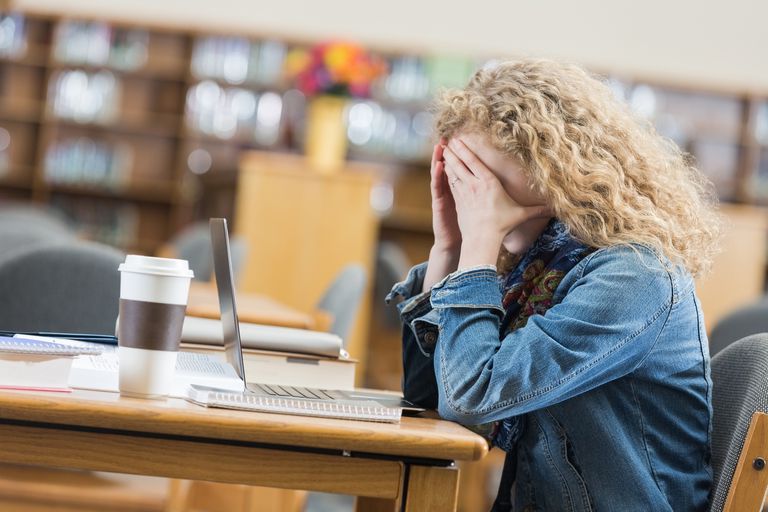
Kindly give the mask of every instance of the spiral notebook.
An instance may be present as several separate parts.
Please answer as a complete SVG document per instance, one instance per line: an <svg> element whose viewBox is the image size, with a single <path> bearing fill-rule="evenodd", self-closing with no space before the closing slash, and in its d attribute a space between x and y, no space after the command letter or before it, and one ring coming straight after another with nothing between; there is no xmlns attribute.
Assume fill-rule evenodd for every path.
<svg viewBox="0 0 768 512"><path fill-rule="evenodd" d="M39 389L61 391L68 390L68 378L76 355L84 354L98 354L101 349L96 347L73 346L55 342L17 337L0 336L0 388L31 389Z"/></svg>
<svg viewBox="0 0 768 512"><path fill-rule="evenodd" d="M187 399L194 403L210 407L245 410L274 413L380 422L397 423L401 418L401 409L384 406L372 400L347 400L331 399L327 397L305 398L279 396L276 389L271 393L266 390L261 394L250 392L230 392L191 384L187 391ZM256 386L268 388L283 388L280 386L270 386L261 384ZM293 388L304 389L306 393L309 388ZM314 390L315 394L320 390Z"/></svg>
<svg viewBox="0 0 768 512"><path fill-rule="evenodd" d="M97 354L101 353L101 348L84 345L70 345L57 343L53 341L45 341L38 339L30 339L22 337L12 337L0 336L0 354L7 353L33 355L58 356L74 356L84 354Z"/></svg>

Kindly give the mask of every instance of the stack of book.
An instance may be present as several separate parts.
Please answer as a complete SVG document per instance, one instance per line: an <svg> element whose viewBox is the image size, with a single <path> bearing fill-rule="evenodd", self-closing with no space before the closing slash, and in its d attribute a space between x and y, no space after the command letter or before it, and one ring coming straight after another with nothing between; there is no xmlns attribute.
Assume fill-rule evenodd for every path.
<svg viewBox="0 0 768 512"><path fill-rule="evenodd" d="M97 346L76 345L66 345L37 338L29 338L0 336L0 388L9 389L31 389L57 391L69 391L69 377L76 355L98 355L102 350Z"/></svg>
<svg viewBox="0 0 768 512"><path fill-rule="evenodd" d="M347 390L354 390L356 361L348 356L339 337L330 333L245 323L241 323L241 333L246 374L264 384ZM118 392L118 347L114 344L89 342L27 334L14 337L0 337L0 388L28 388L64 391L74 388ZM184 397L189 384L194 384L232 391L242 391L244 384L227 361L223 348L221 323L217 320L193 317L187 317L184 324L181 350L179 354L171 396Z"/></svg>
<svg viewBox="0 0 768 512"><path fill-rule="evenodd" d="M330 333L240 322L240 329L246 374L260 383L345 390L354 389L356 363L343 348L342 338ZM225 361L222 328L220 320L187 316L182 330L182 350L212 356Z"/></svg>
<svg viewBox="0 0 768 512"><path fill-rule="evenodd" d="M13 337L0 337L0 389L29 389L66 392L74 388L118 392L119 368L116 344L87 342L46 336L17 335ZM195 384L231 391L243 391L244 384L231 366L210 355L180 352L177 363L170 395L176 397L185 397L188 386Z"/></svg>

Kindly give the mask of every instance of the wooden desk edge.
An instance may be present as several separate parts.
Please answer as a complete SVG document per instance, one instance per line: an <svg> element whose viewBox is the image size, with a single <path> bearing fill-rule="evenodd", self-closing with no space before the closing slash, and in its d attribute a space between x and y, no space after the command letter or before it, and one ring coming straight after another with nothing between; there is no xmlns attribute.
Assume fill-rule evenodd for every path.
<svg viewBox="0 0 768 512"><path fill-rule="evenodd" d="M420 426L413 424L413 418L404 418L403 423L390 429L387 425L365 422L346 422L349 432L345 437L343 420L317 418L310 429L306 429L305 418L298 416L200 408L181 402L179 407L144 409L140 400L130 398L124 402L114 394L102 393L111 400L100 403L88 397L103 394L98 392L76 392L84 395L67 396L0 390L0 421L5 420L42 424L60 424L104 430L138 431L149 434L186 436L288 446L306 446L326 449L388 455L395 457L443 460L479 460L487 454L488 448L484 438L458 425L430 426L420 432ZM250 414L259 416L260 423L247 421ZM218 437L211 433L227 430L227 437ZM310 435L314 442L307 444L301 441Z"/></svg>

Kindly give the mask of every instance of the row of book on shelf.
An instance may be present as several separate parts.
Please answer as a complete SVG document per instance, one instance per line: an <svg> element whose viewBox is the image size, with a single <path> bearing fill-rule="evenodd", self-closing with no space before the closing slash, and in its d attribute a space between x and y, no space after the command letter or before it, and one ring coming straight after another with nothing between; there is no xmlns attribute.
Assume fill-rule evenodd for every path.
<svg viewBox="0 0 768 512"><path fill-rule="evenodd" d="M264 147L298 144L302 138L307 98L297 89L256 91L234 86L225 86L211 80L203 80L189 88L186 96L185 111L186 125L190 133ZM386 106L374 99L368 100L350 98L345 114L349 142L359 152L376 155L391 155L406 159L417 159L429 154L432 118L426 107L414 109L406 106ZM122 81L109 71L88 72L75 69L60 72L52 77L49 96L50 111L54 117L78 122L110 125L121 117Z"/></svg>

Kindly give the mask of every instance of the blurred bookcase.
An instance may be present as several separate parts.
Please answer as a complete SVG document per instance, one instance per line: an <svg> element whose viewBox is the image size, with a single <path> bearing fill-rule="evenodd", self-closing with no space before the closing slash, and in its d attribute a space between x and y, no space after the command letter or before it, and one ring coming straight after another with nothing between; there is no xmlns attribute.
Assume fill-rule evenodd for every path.
<svg viewBox="0 0 768 512"><path fill-rule="evenodd" d="M87 236L133 251L151 253L190 220L216 215L233 217L238 160L244 148L299 153L303 145L306 97L288 84L283 73L285 57L296 47L309 47L314 42L245 34L221 34L157 23L149 27L118 21L75 19L41 13L0 13L0 198L29 199L61 208ZM373 50L388 62L388 73L374 84L371 99L349 99L346 111L349 159L385 163L392 171L381 176L372 194L372 205L382 218L382 227L418 240L431 234L428 168L432 136L431 100L442 86L462 86L473 72L490 59L378 49ZM653 122L657 130L691 153L726 202L768 205L768 91L720 90L700 86L606 75L607 83L641 115ZM415 241L412 257L417 258L427 244Z"/></svg>

